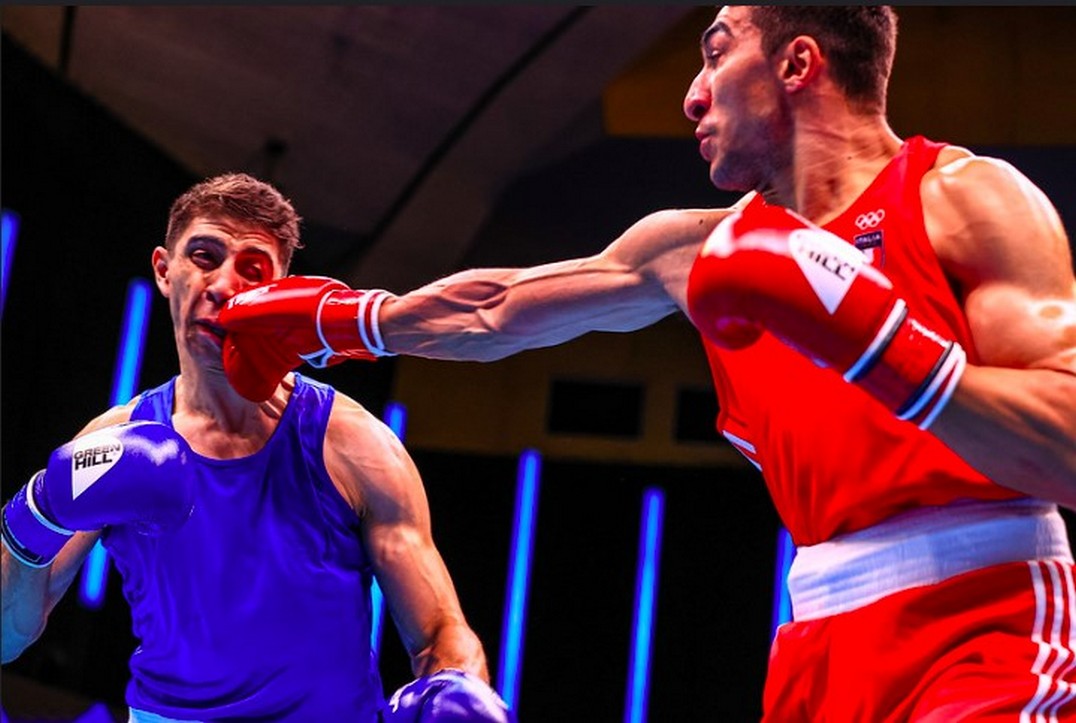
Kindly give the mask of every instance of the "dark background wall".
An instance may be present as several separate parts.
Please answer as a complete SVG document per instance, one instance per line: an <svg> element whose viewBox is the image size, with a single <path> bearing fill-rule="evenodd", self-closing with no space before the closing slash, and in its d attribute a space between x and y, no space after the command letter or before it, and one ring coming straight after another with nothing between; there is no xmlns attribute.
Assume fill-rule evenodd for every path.
<svg viewBox="0 0 1076 723"><path fill-rule="evenodd" d="M704 696L712 721L757 719L769 637L776 519L757 474L741 464L707 462L705 453L678 464L581 460L570 454L545 459L520 709L525 721L612 721L621 718L627 666L637 533L643 489L656 485L666 490L667 502L650 709L652 720L697 720L697 701ZM196 178L4 39L2 47L3 206L19 212L22 221L2 323L1 401L3 499L9 498L51 451L107 406L125 287L132 275L150 278L149 252L162 238L169 203ZM508 234L561 239L535 253L533 262L596 250L586 245L611 238L640 215L664 206L716 205L724 199L706 186L691 140L606 139L520 181L505 194L466 262L470 264L498 263L498 243ZM417 444L411 450L427 484L438 543L455 578L465 608L495 667L500 638L516 461L509 451L478 453ZM42 699L28 702L11 681L24 679L121 708L127 657L135 644L129 633L129 616L113 573L104 610L87 612L70 595L58 606L42 639L5 670L4 706L41 714ZM1053 197L1071 231L1076 212L1073 148L982 149L1013 160ZM396 377L406 360L389 360L357 370L352 366L315 373L378 412L399 390ZM176 371L167 306L155 299L140 387L156 386ZM388 691L410 679L402 650L390 629L384 644L383 673ZM451 426L457 410L448 408L435 419L412 419L413 425ZM293 271L329 273L332 268L306 266L300 251ZM307 244L316 245L318 229L307 229Z"/></svg>

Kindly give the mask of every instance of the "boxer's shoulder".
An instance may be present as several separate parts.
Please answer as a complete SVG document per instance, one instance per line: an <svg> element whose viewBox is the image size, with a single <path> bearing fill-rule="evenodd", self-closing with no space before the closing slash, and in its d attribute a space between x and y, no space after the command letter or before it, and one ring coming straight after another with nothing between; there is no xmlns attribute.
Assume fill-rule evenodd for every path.
<svg viewBox="0 0 1076 723"><path fill-rule="evenodd" d="M137 401L137 396L126 404L117 405L94 418L81 429L76 436L76 438L101 429L130 421L134 409Z"/></svg>
<svg viewBox="0 0 1076 723"><path fill-rule="evenodd" d="M609 247L608 253L629 261L632 266L639 268L650 265L659 268L666 262L678 267L693 259L706 239L717 225L735 210L735 206L728 208L706 208L664 209L649 214L638 220Z"/></svg>

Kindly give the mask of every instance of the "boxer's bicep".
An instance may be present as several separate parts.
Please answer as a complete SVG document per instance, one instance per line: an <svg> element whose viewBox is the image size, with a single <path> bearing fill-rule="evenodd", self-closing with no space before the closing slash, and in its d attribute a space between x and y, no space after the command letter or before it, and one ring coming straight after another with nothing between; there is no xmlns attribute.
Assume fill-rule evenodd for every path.
<svg viewBox="0 0 1076 723"><path fill-rule="evenodd" d="M1068 243L1056 212L1044 194L1009 164L988 158L959 159L924 177L922 191L924 218L929 238L965 312L976 354L944 411L931 431L970 465L1000 485L1076 509L1076 372L1076 287Z"/></svg>
<svg viewBox="0 0 1076 723"><path fill-rule="evenodd" d="M432 644L441 629L463 619L456 593L446 567L432 540L429 507L421 477L409 455L391 430L355 402L338 393L326 438L325 462L334 483L359 516L363 542L392 617L410 654L415 657Z"/></svg>
<svg viewBox="0 0 1076 723"><path fill-rule="evenodd" d="M1068 240L1055 208L1042 191L1009 164L990 158L964 158L946 165L923 180L924 216L932 243L962 302L981 364L994 366L1023 368L1037 365L1076 349L1076 289Z"/></svg>

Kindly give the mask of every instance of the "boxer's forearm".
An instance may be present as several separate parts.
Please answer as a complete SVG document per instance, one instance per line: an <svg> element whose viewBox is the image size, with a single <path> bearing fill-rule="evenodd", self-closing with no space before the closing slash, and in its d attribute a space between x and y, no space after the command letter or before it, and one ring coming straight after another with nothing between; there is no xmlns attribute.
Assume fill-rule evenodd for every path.
<svg viewBox="0 0 1076 723"><path fill-rule="evenodd" d="M29 567L12 556L6 547L0 546L2 609L2 657L4 664L13 660L39 637L45 626L48 615L72 584L83 561L99 537L99 532L75 533L50 566L42 568Z"/></svg>
<svg viewBox="0 0 1076 723"><path fill-rule="evenodd" d="M475 633L465 623L451 623L442 626L427 646L412 657L412 670L414 675L419 676L429 675L444 668L461 670L474 675L488 683L489 679L488 666L483 647Z"/></svg>
<svg viewBox="0 0 1076 723"><path fill-rule="evenodd" d="M931 431L969 464L1000 485L1076 509L1076 374L1048 369L1011 369L969 366L948 406L935 422Z"/></svg>
<svg viewBox="0 0 1076 723"><path fill-rule="evenodd" d="M492 361L526 350L557 345L592 331L630 331L646 327L678 309L659 284L599 257L587 259L559 262L528 269L480 269L461 272L387 301L381 309L380 326L387 349L395 353L449 360Z"/></svg>
<svg viewBox="0 0 1076 723"><path fill-rule="evenodd" d="M17 658L44 630L50 572L48 568L32 568L18 561L4 546L0 551L0 565L2 569L2 635L2 663L8 663Z"/></svg>

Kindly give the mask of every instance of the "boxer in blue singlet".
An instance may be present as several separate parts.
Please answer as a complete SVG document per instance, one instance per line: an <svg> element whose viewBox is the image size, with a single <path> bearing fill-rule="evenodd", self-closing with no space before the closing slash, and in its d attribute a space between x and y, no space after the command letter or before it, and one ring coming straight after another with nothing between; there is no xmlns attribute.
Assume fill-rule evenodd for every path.
<svg viewBox="0 0 1076 723"><path fill-rule="evenodd" d="M418 471L393 432L359 404L327 386L296 374L284 378L261 404L246 400L229 385L223 371L219 310L236 293L284 275L299 240L297 213L275 188L243 174L228 174L199 183L173 203L164 245L154 249L152 260L157 285L170 304L180 368L178 376L95 418L6 504L3 511L3 661L10 661L35 640L93 544L100 538L115 558L140 644L132 655L126 696L132 721L202 721L224 719L291 721L507 721L514 718L489 685L483 646L464 618L450 577L431 537L428 505ZM418 677L386 704L370 642L372 578L376 575Z"/></svg>

